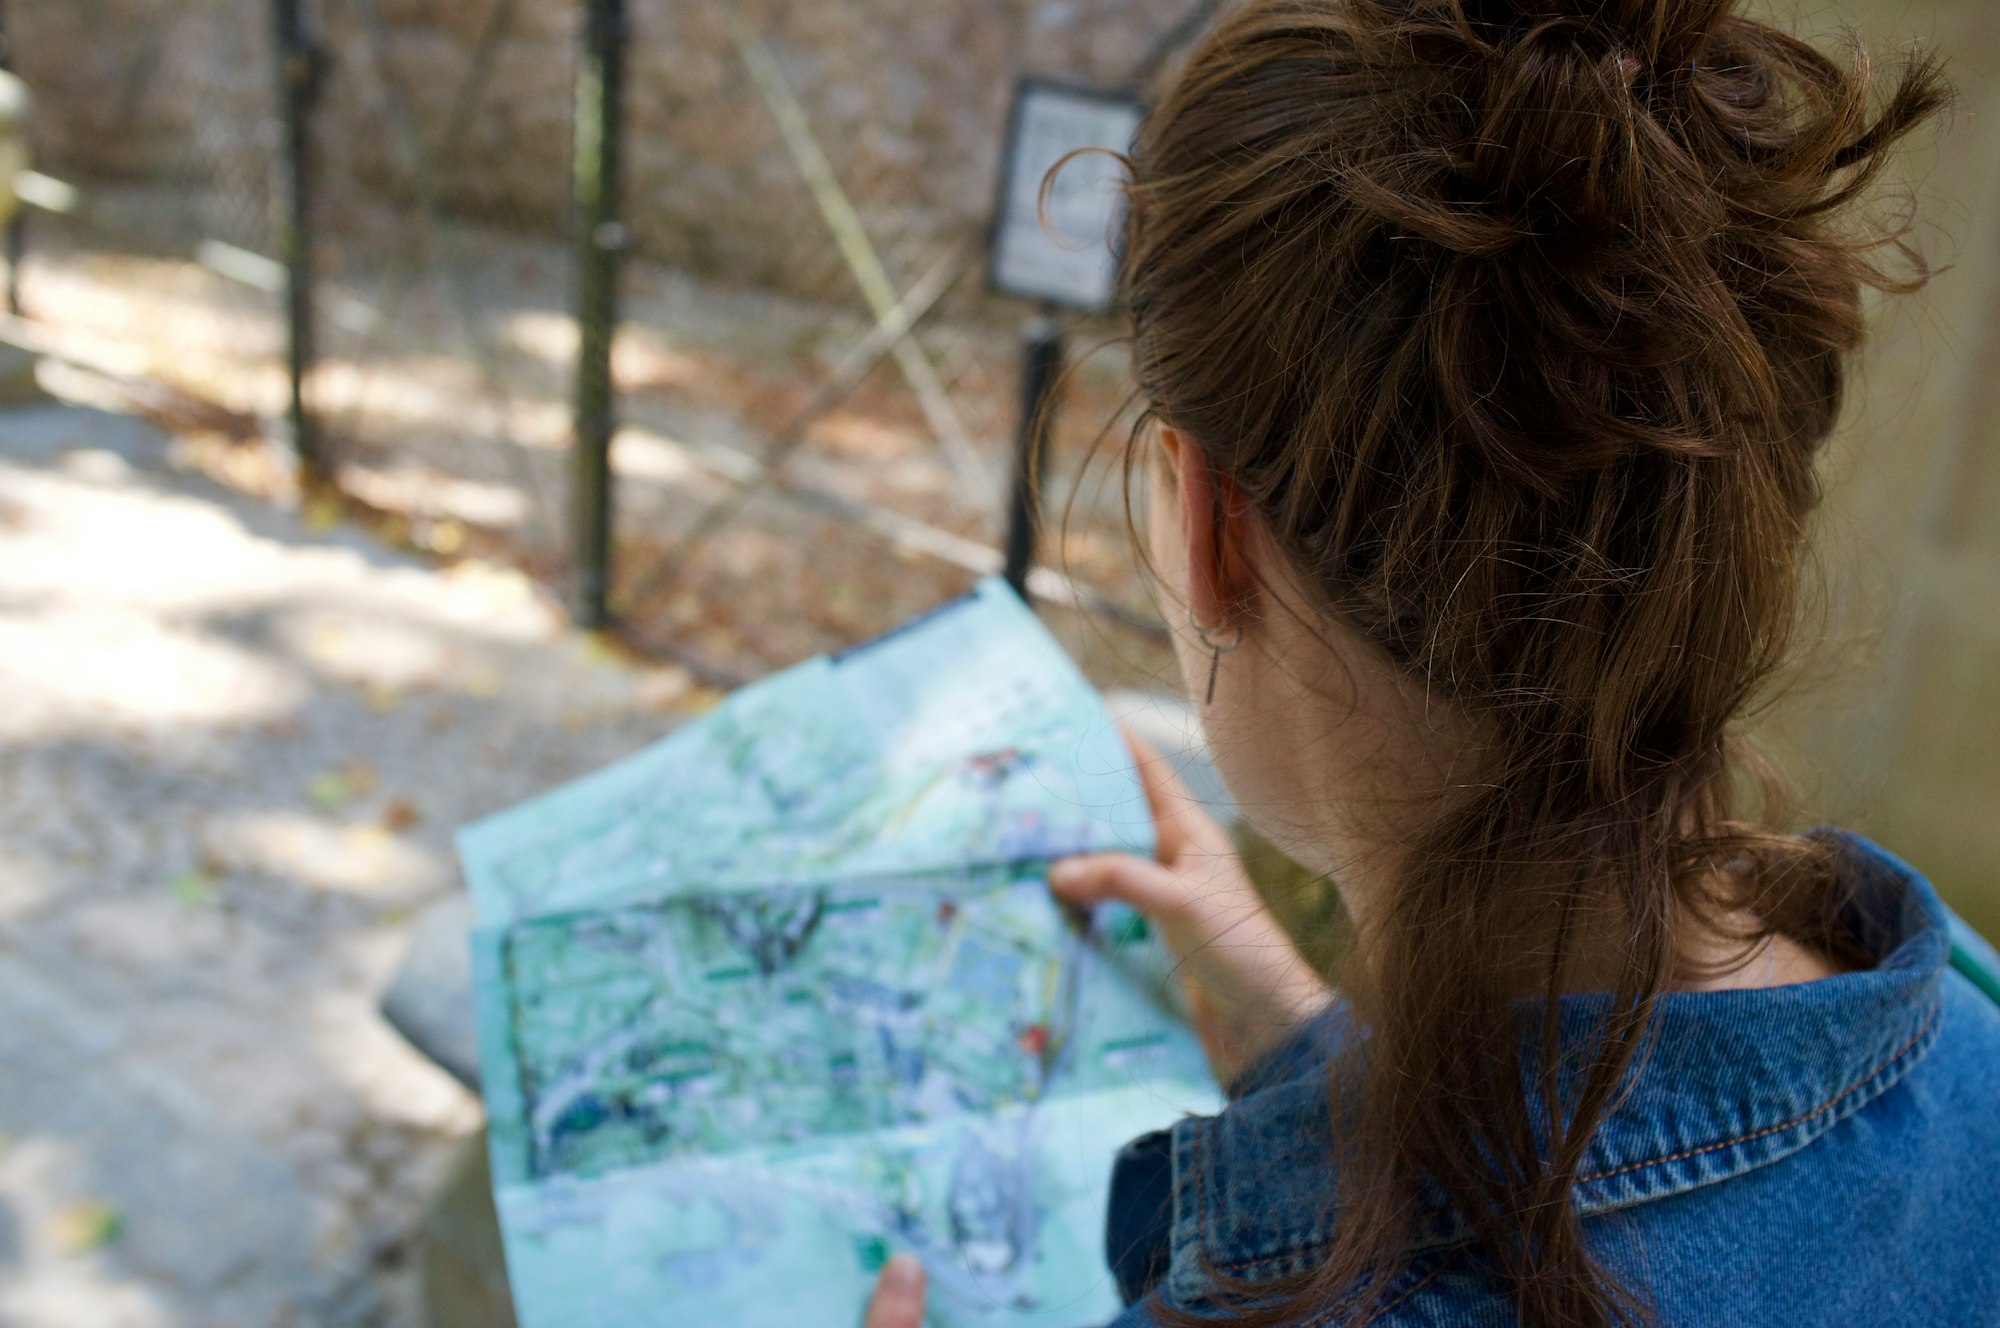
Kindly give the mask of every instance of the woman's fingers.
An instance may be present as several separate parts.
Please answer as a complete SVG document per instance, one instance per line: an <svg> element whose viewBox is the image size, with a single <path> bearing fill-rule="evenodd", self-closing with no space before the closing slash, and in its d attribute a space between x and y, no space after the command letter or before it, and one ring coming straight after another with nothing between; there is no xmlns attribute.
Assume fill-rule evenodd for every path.
<svg viewBox="0 0 2000 1328"><path fill-rule="evenodd" d="M1216 849L1230 845L1227 831L1215 821L1185 787L1170 760L1131 729L1124 728L1124 735L1155 823L1158 857L1169 864L1191 848Z"/></svg>
<svg viewBox="0 0 2000 1328"><path fill-rule="evenodd" d="M881 1270L863 1322L863 1328L922 1328L925 1310L925 1274L919 1261L910 1254L900 1253L891 1257Z"/></svg>
<svg viewBox="0 0 2000 1328"><path fill-rule="evenodd" d="M1186 904L1184 886L1176 874L1156 862L1129 853L1082 854L1053 863L1047 879L1051 890L1059 900L1074 907L1083 908L1109 900L1122 902L1161 922L1180 912Z"/></svg>

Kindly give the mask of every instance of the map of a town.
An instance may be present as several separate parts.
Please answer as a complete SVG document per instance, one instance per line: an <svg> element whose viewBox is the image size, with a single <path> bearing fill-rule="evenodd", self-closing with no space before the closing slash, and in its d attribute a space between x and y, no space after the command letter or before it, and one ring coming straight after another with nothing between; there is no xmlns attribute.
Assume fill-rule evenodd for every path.
<svg viewBox="0 0 2000 1328"><path fill-rule="evenodd" d="M1112 1318L1119 1307L1101 1253L1110 1159L1127 1139L1218 1101L1195 1040L1164 1000L1158 945L1131 913L1103 911L1086 927L1054 905L1042 877L1049 859L1077 850L1149 848L1151 823L1123 745L1101 703L1031 613L998 582L867 647L776 675L626 762L464 832L460 848L483 922L474 939L475 985L498 1203L521 1326L727 1323L755 1328L856 1320L880 1263L898 1249L917 1253L932 1277L932 1325L1082 1327Z"/></svg>

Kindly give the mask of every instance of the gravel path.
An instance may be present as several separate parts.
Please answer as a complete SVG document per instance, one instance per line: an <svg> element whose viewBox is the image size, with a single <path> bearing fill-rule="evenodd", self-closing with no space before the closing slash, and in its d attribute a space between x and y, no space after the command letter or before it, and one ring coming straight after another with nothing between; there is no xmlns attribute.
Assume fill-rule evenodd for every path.
<svg viewBox="0 0 2000 1328"><path fill-rule="evenodd" d="M638 669L591 649L518 577L474 563L439 573L342 529L313 534L293 516L177 467L173 441L134 419L72 405L0 412L0 1002L0 1322L15 1328L201 1328L416 1324L407 1236L452 1140L479 1126L478 1104L383 1024L374 1007L402 951L412 910L458 886L448 838L456 825L609 760L658 735L698 700L679 674Z"/></svg>

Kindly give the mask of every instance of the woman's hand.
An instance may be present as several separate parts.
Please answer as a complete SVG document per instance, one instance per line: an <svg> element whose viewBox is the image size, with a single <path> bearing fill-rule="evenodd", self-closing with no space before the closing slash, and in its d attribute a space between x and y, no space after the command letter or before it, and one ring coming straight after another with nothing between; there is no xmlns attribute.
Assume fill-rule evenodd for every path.
<svg viewBox="0 0 2000 1328"><path fill-rule="evenodd" d="M1218 1080L1226 1085L1307 1016L1324 1006L1332 992L1310 967L1254 889L1229 835L1184 788L1163 756L1128 731L1127 736L1156 825L1157 861L1120 853L1080 855L1055 863L1048 882L1059 900L1078 907L1119 899L1157 925L1177 964L1196 1029Z"/></svg>
<svg viewBox="0 0 2000 1328"><path fill-rule="evenodd" d="M906 1253L899 1253L889 1259L882 1269L864 1317L863 1328L922 1328L925 1315L925 1275L919 1260Z"/></svg>

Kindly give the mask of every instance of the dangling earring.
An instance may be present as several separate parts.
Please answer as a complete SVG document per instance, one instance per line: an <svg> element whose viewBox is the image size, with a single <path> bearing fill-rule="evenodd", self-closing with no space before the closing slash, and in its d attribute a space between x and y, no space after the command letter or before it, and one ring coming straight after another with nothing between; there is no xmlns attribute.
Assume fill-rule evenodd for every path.
<svg viewBox="0 0 2000 1328"><path fill-rule="evenodd" d="M1211 662L1208 674L1204 705L1212 704L1221 657L1237 648L1243 640L1243 630L1240 623L1232 623L1228 625L1233 634L1226 643L1216 640L1214 634L1218 629L1205 628L1196 621L1190 608L1189 617L1190 624L1204 646L1211 650Z"/></svg>

